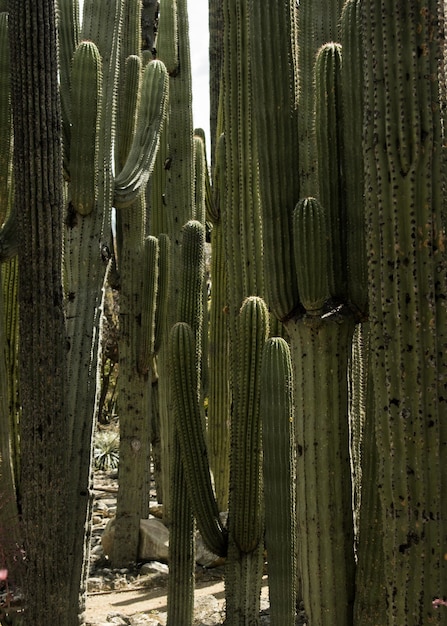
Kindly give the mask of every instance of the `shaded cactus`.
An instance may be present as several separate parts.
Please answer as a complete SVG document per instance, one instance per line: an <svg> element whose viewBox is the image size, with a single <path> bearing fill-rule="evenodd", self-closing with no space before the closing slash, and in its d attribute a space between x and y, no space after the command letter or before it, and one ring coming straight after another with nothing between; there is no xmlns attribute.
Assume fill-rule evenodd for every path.
<svg viewBox="0 0 447 626"><path fill-rule="evenodd" d="M297 206L293 214L293 228L295 251L295 266L300 287L301 301L307 313L320 315L323 308L329 299L329 282L330 270L328 262L328 242L326 218L326 212L315 198L308 198L301 201Z"/></svg>
<svg viewBox="0 0 447 626"><path fill-rule="evenodd" d="M442 623L443 618L432 604L432 599L446 593L447 563L445 559L445 467L446 421L444 395L446 366L445 349L446 316L445 193L445 160L442 147L445 140L445 74L443 64L445 7L443 3L427 2L422 9L418 2L395 2L391 13L386 12L380 2L366 0L361 7L365 50L379 45L383 53L376 58L365 54L365 88L366 132L364 145L368 263L371 339L371 372L374 382L376 435L379 463L377 480L382 509L384 573L387 596L387 624Z"/></svg>
<svg viewBox="0 0 447 626"><path fill-rule="evenodd" d="M184 365L177 359L181 356L188 358L184 350L180 356L179 351L182 346L176 339L176 331L172 329L173 342L169 344L169 348L174 348L175 354L169 353L169 365L173 370L170 377L170 388L174 395L172 405L177 418L177 425L171 434L172 466L171 502L172 510L170 524L170 562L171 566L168 590L168 626L181 623L186 625L192 623L192 611L194 591L194 525L193 510L194 504L205 531L205 535L213 541L219 541L213 530L219 534L219 529L210 495L209 475L204 457L197 476L193 476L198 460L193 457L198 442L191 441L203 427L203 418L198 404L200 396L201 342L203 315L202 305L204 268L204 227L199 222L191 220L183 227L181 254L181 272L176 317L191 327L194 339L188 348L196 350L194 355L189 355L188 375L185 381L177 367ZM188 491L191 487L196 488L198 481L205 492ZM184 400L193 402L185 416ZM187 420L180 429L178 422L183 419ZM185 427L191 429L186 438ZM182 391L188 395L183 399ZM204 511L203 505L209 505ZM211 517L207 516L211 509ZM211 527L211 535L207 532ZM194 449L191 455L191 445ZM202 450L201 455L207 454ZM177 362L173 364L174 357Z"/></svg>
<svg viewBox="0 0 447 626"><path fill-rule="evenodd" d="M296 479L293 386L292 364L289 347L283 338L272 338L267 341L263 349L261 380L261 406L263 449L264 487L266 504L265 511L265 528L269 584L270 616L273 626L293 626L295 622L297 594L296 583L297 578L296 525L296 494L295 483Z"/></svg>
<svg viewBox="0 0 447 626"><path fill-rule="evenodd" d="M257 623L259 616L260 590L263 562L264 511L262 485L261 452L260 394L261 390L261 360L263 347L268 335L268 312L265 304L258 296L245 299L237 320L237 343L236 370L232 380L234 387L234 407L231 425L230 487L229 496L229 545L226 569L227 620L233 624Z"/></svg>
<svg viewBox="0 0 447 626"><path fill-rule="evenodd" d="M171 330L171 354L173 370L173 388L175 395L176 422L188 490L191 498L196 519L207 548L215 554L226 557L226 538L222 527L210 477L206 444L204 436L203 419L197 394L197 368L196 339L192 330L187 324L179 322Z"/></svg>
<svg viewBox="0 0 447 626"><path fill-rule="evenodd" d="M345 170L346 164L344 148L342 97L341 70L342 62L341 45L329 43L322 46L318 51L315 64L315 123L316 151L318 170L318 198L327 213L328 228L327 233L331 270L328 276L331 296L338 301L347 299L346 218Z"/></svg>
<svg viewBox="0 0 447 626"><path fill-rule="evenodd" d="M73 209L82 215L87 215L96 208L97 200L97 183L99 163L99 133L102 105L102 71L100 54L94 42L82 42L74 53L72 64L71 93L71 133L77 139L71 143L70 165L71 199Z"/></svg>

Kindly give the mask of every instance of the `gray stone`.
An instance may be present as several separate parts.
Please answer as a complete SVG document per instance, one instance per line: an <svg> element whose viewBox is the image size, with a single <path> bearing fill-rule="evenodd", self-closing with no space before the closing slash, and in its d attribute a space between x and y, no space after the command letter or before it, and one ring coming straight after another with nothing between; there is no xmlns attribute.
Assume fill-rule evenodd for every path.
<svg viewBox="0 0 447 626"><path fill-rule="evenodd" d="M91 577L90 579L89 577L87 584L87 588L88 592L97 592L102 590L103 584L103 579L100 577Z"/></svg>
<svg viewBox="0 0 447 626"><path fill-rule="evenodd" d="M160 626L160 622L149 616L144 614L134 614L130 619L130 626Z"/></svg>
<svg viewBox="0 0 447 626"><path fill-rule="evenodd" d="M140 520L140 529L138 559L140 561L149 561L153 560L162 561L167 561L169 549L169 532L165 525L159 520L154 518ZM107 523L102 535L101 541L105 556L111 556L113 551L115 517Z"/></svg>
<svg viewBox="0 0 447 626"><path fill-rule="evenodd" d="M168 575L170 571L167 564L156 561L150 561L152 562L145 563L141 566L140 571L140 575L157 574Z"/></svg>
<svg viewBox="0 0 447 626"><path fill-rule="evenodd" d="M206 596L201 596L195 599L194 610L194 625L199 626L205 625L208 626L219 626L222 622L222 617L217 599L212 595L204 595Z"/></svg>

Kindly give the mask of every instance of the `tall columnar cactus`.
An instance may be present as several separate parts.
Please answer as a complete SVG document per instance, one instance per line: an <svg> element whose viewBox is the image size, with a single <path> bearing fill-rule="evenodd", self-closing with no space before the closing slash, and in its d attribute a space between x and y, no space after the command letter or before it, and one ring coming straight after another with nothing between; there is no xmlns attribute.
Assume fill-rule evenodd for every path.
<svg viewBox="0 0 447 626"><path fill-rule="evenodd" d="M298 32L296 54L298 58L299 68L299 82L298 86L299 102L298 116L300 153L299 166L299 181L301 197L315 195L321 177L325 178L325 172L318 172L315 138L316 127L314 123L315 103L315 88L313 78L313 71L317 52L320 47L328 42L337 41L340 15L345 0L332 0L328 2L318 0L311 2L304 1L297 7ZM292 34L292 42L296 35Z"/></svg>
<svg viewBox="0 0 447 626"><path fill-rule="evenodd" d="M207 215L213 226L211 236L212 253L211 258L211 291L209 339L209 383L208 406L208 427L207 431L209 448L210 464L213 475L217 501L220 511L226 511L228 507L229 473L229 453L230 439L229 434L230 414L229 351L228 316L226 312L227 300L227 284L221 201L218 191L225 189L223 156L221 148L225 138L222 134L218 142L213 181L213 196L210 200Z"/></svg>
<svg viewBox="0 0 447 626"><path fill-rule="evenodd" d="M296 583L297 579L296 524L296 491L295 487L296 473L294 447L295 447L292 361L288 344L283 338L272 338L267 341L264 347L262 358L261 409L262 424L265 507L265 529L269 583L270 615L273 626L293 626L295 622L297 595Z"/></svg>
<svg viewBox="0 0 447 626"><path fill-rule="evenodd" d="M290 337L295 373L297 472L297 504L299 549L305 607L312 624L351 623L354 594L354 562L349 449L347 369L351 355L351 341L356 319L349 300L347 261L343 237L351 208L346 204L344 176L347 171L343 139L340 47L334 44L321 48L314 70L314 55L329 36L335 36L341 5L335 1L328 6L317 3L302 3L298 8L300 40L300 92L295 92L296 76L293 72L296 56L293 12L289 4L273 16L268 5L253 3L253 17L257 26L254 32L280 24L285 37L271 37L273 53L263 57L258 37L253 37L253 83L255 96L254 123L257 128L259 146L263 143L266 149L258 148L265 256L277 260L266 264L267 300L277 316L284 322ZM324 198L324 205L309 197L295 206L302 192ZM331 534L340 538L334 541L319 528L319 524L331 529ZM316 128L316 151L308 146L311 139ZM282 147L289 143L295 149L287 154ZM306 46L312 51L312 61L306 56ZM271 70L265 70L265 63L272 63ZM298 162L301 174L296 177L296 166ZM295 109L297 97L299 106L298 118ZM309 92L310 85L316 85L315 92ZM266 148L273 145L278 146L277 151ZM290 191L289 197L285 196L284 186ZM281 158L281 168L274 162Z"/></svg>
<svg viewBox="0 0 447 626"><path fill-rule="evenodd" d="M115 563L123 565L136 558L138 547L140 519L147 516L149 505L149 484L148 469L150 462L150 415L149 411L151 386L148 380L150 365L150 350L146 355L145 361L141 359L141 333L152 332L141 325L150 321L143 310L143 293L153 284L153 293L155 285L153 277L156 271L155 263L146 267L143 262L145 250L150 244L146 239L145 185L152 171L158 147L161 130L166 114L168 98L168 74L162 61L152 61L144 69L138 99L129 94L131 100L141 102L132 141L127 141L128 151L123 168L115 180L115 203L119 206L120 216L121 244L119 262L121 284L120 299L120 375L118 381L118 398L120 418L120 484L118 496L113 559ZM152 313L156 303L154 298L145 304ZM137 190L141 191L136 200L131 200Z"/></svg>
<svg viewBox="0 0 447 626"><path fill-rule="evenodd" d="M10 60L8 38L8 15L4 11L0 16L0 199L0 238L4 243L0 245L0 366L2 370L2 381L0 417L0 462L2 478L4 485L3 505L0 510L1 524L4 528L10 527L15 539L18 540L18 513L16 495L19 485L19 439L17 418L18 414L18 386L17 349L18 325L17 290L18 275L17 271L16 220L12 210L13 190L12 163L12 131L9 72Z"/></svg>
<svg viewBox="0 0 447 626"><path fill-rule="evenodd" d="M169 330L176 321L177 302L179 297L180 250L182 238L182 228L194 216L194 175L193 132L191 102L192 96L187 4L185 0L177 0L173 2L167 0L160 3L160 20L157 41L157 56L165 63L169 76L169 86L170 92L168 116L168 132L165 139L167 148L165 161L161 163L166 177L162 198L158 198L159 208L164 214L162 219L158 219L158 224L166 228L165 232L170 238L171 261L170 266L171 277L169 298L169 305L167 309L166 332L162 341L158 358L159 370L160 427L162 446L163 482L162 486L165 521L170 522L170 467L172 456L170 449L173 432L170 417L172 410L172 395L170 389L170 372L168 352L168 338Z"/></svg>
<svg viewBox="0 0 447 626"><path fill-rule="evenodd" d="M141 196L156 153L166 97L166 73L161 64L154 64L144 70L138 92L140 68L139 61L133 57L126 65L128 79L120 93L120 135L116 135L117 117L117 99L119 72L125 73L119 61L131 48L134 53L139 52L136 34L139 30L138 3L133 0L126 2L84 2L82 30L78 26L78 3L71 0L60 0L61 84L64 130L64 169L67 180L68 207L66 221L65 256L65 272L67 332L70 348L68 355L70 382L69 409L72 432L70 443L75 490L83 499L82 504L76 503L74 515L78 523L73 535L74 551L77 556L76 572L82 567L83 553L78 544L85 525L89 499L89 462L92 428L96 407L96 371L101 330L100 323L103 286L113 249L111 222L112 204L128 207ZM78 144L87 125L90 130L88 137ZM131 103L136 101L136 95L140 95L136 115ZM124 123L123 116L126 111L132 123ZM128 560L135 559L136 546ZM87 175L79 170L87 164ZM132 544L138 541L138 528ZM81 129L75 136L73 126ZM145 237L143 229L137 236ZM125 286L136 285L130 280ZM133 129L133 117L138 121Z"/></svg>
<svg viewBox="0 0 447 626"><path fill-rule="evenodd" d="M56 622L67 626L77 623L78 598L72 596L70 578L73 561L70 545L68 555L61 552L60 545L70 541L71 510L69 461L66 444L70 434L66 396L68 390L62 284L62 220L63 196L60 105L58 89L56 10L53 2L13 2L9 3L11 59L11 97L14 126L14 180L20 192L16 194L19 246L19 265L20 360L22 413L21 434L21 497L24 533L27 555L24 587L27 603L24 624ZM29 63L31 57L41 59L36 68ZM24 94L31 94L32 108Z"/></svg>
<svg viewBox="0 0 447 626"><path fill-rule="evenodd" d="M267 307L261 298L252 295L243 302L237 321L237 343L236 370L232 379L234 394L234 407L232 416L231 429L230 485L229 496L229 542L226 572L227 621L235 626L249 623L257 624L259 619L260 588L262 575L264 543L264 514L261 461L261 426L260 419L261 365L262 351L269 332L269 321Z"/></svg>
<svg viewBox="0 0 447 626"><path fill-rule="evenodd" d="M445 595L447 586L446 535L446 466L445 462L446 430L445 423L446 328L445 179L445 87L444 44L445 4L436 2L399 1L390 6L383 2L364 0L363 19L365 50L372 50L380 44L381 55L365 55L365 142L364 147L371 338L372 372L374 383L376 433L379 459L378 480L382 511L384 568L388 624L442 623L445 619L432 605L432 599Z"/></svg>
<svg viewBox="0 0 447 626"><path fill-rule="evenodd" d="M230 353L234 344L235 321L245 297L256 295L263 296L262 227L260 216L259 194L257 182L256 153L256 139L251 121L252 112L251 59L245 48L245 42L249 36L251 26L240 7L240 3L234 0L223 0L224 31L222 75L222 107L223 123L222 128L225 138L225 193L221 196L223 201L222 212L225 242L227 269L228 305L231 338Z"/></svg>
<svg viewBox="0 0 447 626"><path fill-rule="evenodd" d="M302 300L309 312L288 326L296 375L297 499L300 565L303 579L303 599L311 624L332 624L336 618L346 625L352 623L355 567L349 444L347 371L350 355L354 320L347 310L317 311L312 307L326 296L328 283L321 283L321 293L314 293L312 277L315 271L317 255L312 254L312 244L325 245L324 230L325 221L321 219L320 210L306 211L306 204L316 202L309 200L297 206L294 222L297 242L304 244L297 235L305 229L307 220L312 221L315 238L308 238L307 255L303 249L297 263L298 276L302 276ZM329 267L318 270L329 278ZM307 286L313 288L308 295Z"/></svg>
<svg viewBox="0 0 447 626"><path fill-rule="evenodd" d="M189 220L183 228L181 255L181 276L176 316L179 323L186 323L192 334L188 347L188 355L177 332L184 327L175 325L169 333L170 363L172 370L170 382L173 395L173 407L176 421L173 425L171 446L172 456L172 468L170 538L170 576L168 590L168 625L173 626L180 623L187 625L191 623L194 591L194 537L193 498L198 497L200 502L195 508L199 519L204 525L205 536L219 534L217 511L213 509L210 499L210 478L206 471L206 450L201 450L202 461L196 458L198 443L196 437L203 427L203 417L200 405L200 384L201 344L203 317L202 307L204 267L204 226L195 220ZM182 358L187 358L185 377L181 374ZM191 406L185 410L184 402Z"/></svg>
<svg viewBox="0 0 447 626"><path fill-rule="evenodd" d="M64 150L64 169L68 187L67 192L68 204L65 221L64 272L66 331L69 348L67 356L70 385L68 400L70 427L69 447L71 456L70 464L73 478L73 529L70 539L76 559L73 578L73 594L79 593L78 586L81 578L81 596L85 589L86 572L84 568L88 552L88 539L83 537L91 501L88 487L90 479L90 456L93 419L96 403L96 373L99 346L102 291L111 250L111 208L113 199L112 150L114 131L118 43L117 33L121 24L121 6L116 3L84 3L84 13L82 38L93 42L91 46L82 44L76 60L90 63L89 78L97 77L95 90L91 84L83 99L84 114L92 107L101 115L97 120L97 163L102 165L95 172L95 163L91 163L90 177L96 177L94 189L95 199L91 212L82 216L71 201L70 184L71 154L77 137L70 134L71 120L72 84L78 69L69 61L75 52L72 45L78 45L78 3L70 0L61 0L59 28L61 55L61 100L66 103L63 108ZM98 98L102 90L101 105L98 108ZM102 63L98 68L99 55Z"/></svg>

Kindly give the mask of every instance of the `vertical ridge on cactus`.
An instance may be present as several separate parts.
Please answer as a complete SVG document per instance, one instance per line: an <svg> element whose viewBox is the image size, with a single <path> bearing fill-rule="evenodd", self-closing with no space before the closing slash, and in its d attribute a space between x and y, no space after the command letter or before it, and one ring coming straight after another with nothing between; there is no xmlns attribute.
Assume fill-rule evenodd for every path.
<svg viewBox="0 0 447 626"><path fill-rule="evenodd" d="M446 359L444 350L439 348L446 342L446 315L444 299L447 288L447 263L443 241L445 237L445 157L441 147L444 143L445 75L440 70L444 56L445 5L435 1L427 2L422 12L418 1L396 2L391 12L380 2L365 0L362 17L366 50L380 42L384 53L374 60L365 53L365 188L375 191L367 195L368 251L372 370L375 393L375 413L379 466L378 471L382 513L383 541L389 624L425 623L441 619L430 601L447 585L447 566L441 546L445 541L445 503L442 496L446 483L444 455L446 441L444 396Z"/></svg>
<svg viewBox="0 0 447 626"><path fill-rule="evenodd" d="M343 166L346 198L346 233L347 283L348 299L351 305L365 318L367 311L368 297L367 290L366 225L364 206L364 192L363 157L362 150L363 128L363 40L361 22L361 8L362 0L347 0L344 5L341 17L341 40L343 53L342 74L342 81L344 148L345 162Z"/></svg>

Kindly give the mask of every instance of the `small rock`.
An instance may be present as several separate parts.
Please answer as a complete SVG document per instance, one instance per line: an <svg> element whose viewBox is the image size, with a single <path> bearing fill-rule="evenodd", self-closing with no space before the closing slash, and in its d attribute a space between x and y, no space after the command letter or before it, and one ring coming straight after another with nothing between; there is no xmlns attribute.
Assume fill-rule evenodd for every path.
<svg viewBox="0 0 447 626"><path fill-rule="evenodd" d="M87 588L88 592L97 592L102 590L103 582L102 578L100 577L91 577L90 579L89 577L87 584Z"/></svg>
<svg viewBox="0 0 447 626"><path fill-rule="evenodd" d="M130 626L160 626L160 622L154 619L147 615L143 614L134 614L130 619Z"/></svg>
<svg viewBox="0 0 447 626"><path fill-rule="evenodd" d="M114 624L117 626L129 626L130 622L130 620L128 617L118 613L112 613L107 615L107 622L110 623Z"/></svg>
<svg viewBox="0 0 447 626"><path fill-rule="evenodd" d="M103 501L101 500L99 500L95 502L94 509L95 514L96 512L107 513L108 509L108 508L107 504Z"/></svg>
<svg viewBox="0 0 447 626"><path fill-rule="evenodd" d="M221 624L222 620L217 599L212 595L207 595L196 598L194 608L194 624L198 626L205 624L208 626L216 626Z"/></svg>
<svg viewBox="0 0 447 626"><path fill-rule="evenodd" d="M155 519L144 519L140 520L140 531L138 559L141 561L149 561L151 560L164 561L168 559L169 545L169 531L161 521L154 518ZM111 555L113 550L114 533L115 519L113 518L107 524L102 534L101 541L105 555Z"/></svg>
<svg viewBox="0 0 447 626"><path fill-rule="evenodd" d="M140 571L140 575L155 574L153 573L159 574L168 575L169 569L167 565L163 563L156 561L150 561L152 562L145 563L141 566Z"/></svg>

